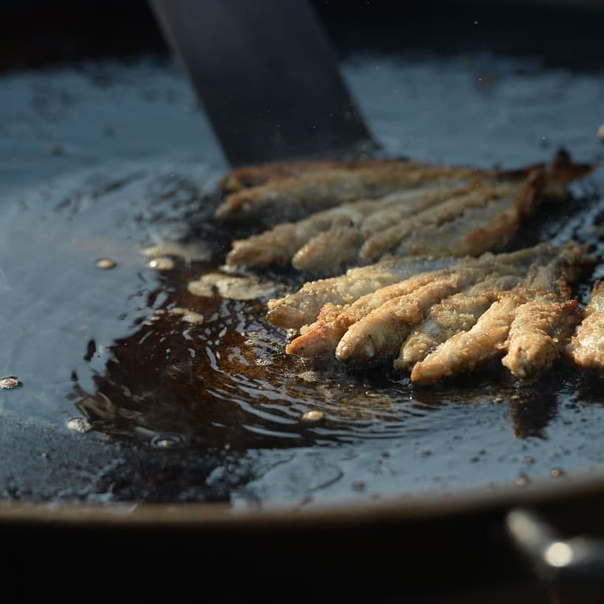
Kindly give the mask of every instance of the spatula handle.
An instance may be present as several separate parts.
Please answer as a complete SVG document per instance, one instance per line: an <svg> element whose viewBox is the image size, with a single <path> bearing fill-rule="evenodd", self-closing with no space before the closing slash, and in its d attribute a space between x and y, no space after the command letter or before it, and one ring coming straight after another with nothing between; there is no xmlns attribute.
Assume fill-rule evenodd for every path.
<svg viewBox="0 0 604 604"><path fill-rule="evenodd" d="M309 156L325 155L361 145L376 146L338 69L331 46L313 7L305 0L256 0L249 2L238 0L149 0L167 42L188 76L229 162L233 166Z"/></svg>

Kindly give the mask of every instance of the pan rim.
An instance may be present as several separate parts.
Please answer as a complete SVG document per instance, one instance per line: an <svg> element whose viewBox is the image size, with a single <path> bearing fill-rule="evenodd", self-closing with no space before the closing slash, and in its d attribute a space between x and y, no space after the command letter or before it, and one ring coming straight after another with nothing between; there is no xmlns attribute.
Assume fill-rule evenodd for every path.
<svg viewBox="0 0 604 604"><path fill-rule="evenodd" d="M554 479L536 479L529 484L489 488L471 487L439 495L385 496L378 501L345 501L323 502L304 507L299 505L273 504L262 509L236 510L226 503L187 503L119 502L106 504L98 503L59 503L0 501L0 526L19 525L47 525L88 526L101 528L132 527L160 530L166 528L184 527L207 531L256 529L267 527L292 531L308 528L349 528L361 525L376 525L395 522L399 523L460 517L471 514L524 507L533 507L551 503L558 504L577 502L604 495L604 476L590 472Z"/></svg>

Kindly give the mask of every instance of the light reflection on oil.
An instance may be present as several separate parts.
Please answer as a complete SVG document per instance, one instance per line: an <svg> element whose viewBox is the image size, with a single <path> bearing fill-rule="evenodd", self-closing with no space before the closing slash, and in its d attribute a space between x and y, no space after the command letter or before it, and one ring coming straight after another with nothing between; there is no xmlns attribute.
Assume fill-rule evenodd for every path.
<svg viewBox="0 0 604 604"><path fill-rule="evenodd" d="M377 367L353 375L337 365L305 363L282 354L286 336L265 321L265 300L278 288L291 287L290 276L227 274L220 265L232 235L208 223L215 184L224 167L211 148L198 151L208 137L199 115L190 112L188 88L169 67L145 64L128 66L108 65L99 70L113 75L113 85L102 89L72 70L11 80L0 92L6 112L0 148L11 161L2 185L4 209L0 245L5 258L0 275L3 376L18 375L24 387L2 393L1 404L15 416L53 422L87 438L96 433L113 441L142 444L152 468L135 476L149 491L158 467L180 453L229 450L253 462L223 469L237 487L249 480L233 497L261 500L307 490L328 497L343 493L410 492L415 488L507 480L530 474L567 473L570 468L604 462L597 442L604 409L600 380L561 373L544 384L519 388L493 367L470 378L428 388L412 388L407 378ZM468 68L446 61L406 64L388 62L378 74L361 61L344 68L359 95L372 88L376 132L384 134L392 154L415 141L418 158L451 160L460 150L474 163L500 159L515 165L535 158L532 133L543 130L530 107L515 115L519 123L511 128L509 101L528 84L503 65L499 86L507 96L476 99L466 87ZM447 126L418 121L395 123L402 100L388 95L393 79L409 82L409 90L427 88L436 113L447 107ZM580 203L578 218L544 225L545 236L568 236L602 219L591 198ZM568 101L575 88L554 72L544 83L552 90L551 103ZM75 107L61 107L49 118L44 91L53 99L62 88L74 91ZM151 102L136 91L148 87L176 91L169 103ZM202 486L207 475L220 475L216 459L192 472ZM425 96L410 92L403 100L412 112L427 102ZM467 133L467 115L490 125L486 130ZM60 139L61 154L49 154L45 131ZM451 98L475 100L454 106L439 93L445 86ZM584 156L592 148L574 136L573 144ZM494 139L505 142L505 155L495 157ZM30 121L26 118L31 90L37 94ZM112 126L112 137L107 136L97 119ZM462 130L467 144L461 149L455 133ZM185 496L204 498L200 485ZM597 92L601 83L577 82ZM122 483L120 496L130 496L130 486Z"/></svg>

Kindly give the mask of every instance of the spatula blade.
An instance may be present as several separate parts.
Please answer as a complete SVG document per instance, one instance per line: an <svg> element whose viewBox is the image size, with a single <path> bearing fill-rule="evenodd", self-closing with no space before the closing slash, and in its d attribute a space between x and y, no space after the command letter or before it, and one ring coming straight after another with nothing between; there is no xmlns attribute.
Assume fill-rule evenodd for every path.
<svg viewBox="0 0 604 604"><path fill-rule="evenodd" d="M373 149L377 147L339 70L332 47L313 7L303 0L148 0L169 46L190 80L198 100L205 111L228 162L234 166Z"/></svg>

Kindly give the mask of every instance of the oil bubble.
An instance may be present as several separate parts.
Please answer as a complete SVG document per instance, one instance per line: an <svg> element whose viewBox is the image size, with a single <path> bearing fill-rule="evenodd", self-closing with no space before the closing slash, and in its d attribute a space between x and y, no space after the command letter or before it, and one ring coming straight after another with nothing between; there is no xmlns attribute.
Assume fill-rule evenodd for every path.
<svg viewBox="0 0 604 604"><path fill-rule="evenodd" d="M113 260L109 258L101 258L96 261L96 266L101 269L107 270L115 268L117 265L116 261Z"/></svg>
<svg viewBox="0 0 604 604"><path fill-rule="evenodd" d="M149 260L148 265L151 268L157 270L169 270L173 269L175 265L174 261L171 257L167 256L157 257Z"/></svg>
<svg viewBox="0 0 604 604"><path fill-rule="evenodd" d="M177 448L184 444L186 439L182 434L176 433L159 433L161 434L156 434L151 438L150 443L153 448L164 449L170 449Z"/></svg>
<svg viewBox="0 0 604 604"><path fill-rule="evenodd" d="M312 410L305 412L302 416L303 421L310 422L317 422L321 421L324 417L324 412L317 410Z"/></svg>
<svg viewBox="0 0 604 604"><path fill-rule="evenodd" d="M184 308L176 307L169 310L173 314L181 316L183 321L189 323L203 323L204 319L203 315L194 311Z"/></svg>
<svg viewBox="0 0 604 604"><path fill-rule="evenodd" d="M83 433L90 431L92 427L90 423L87 419L80 417L76 417L68 420L67 424L67 428L71 430L76 432Z"/></svg>
<svg viewBox="0 0 604 604"><path fill-rule="evenodd" d="M0 389L11 389L23 386L22 382L18 378L14 376L7 376L0 379Z"/></svg>

